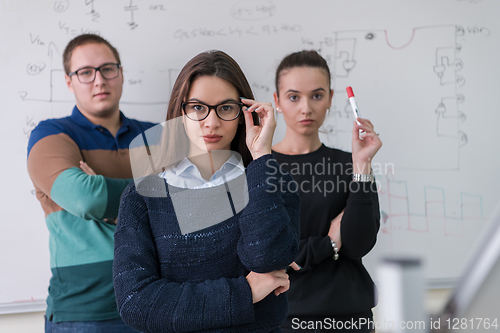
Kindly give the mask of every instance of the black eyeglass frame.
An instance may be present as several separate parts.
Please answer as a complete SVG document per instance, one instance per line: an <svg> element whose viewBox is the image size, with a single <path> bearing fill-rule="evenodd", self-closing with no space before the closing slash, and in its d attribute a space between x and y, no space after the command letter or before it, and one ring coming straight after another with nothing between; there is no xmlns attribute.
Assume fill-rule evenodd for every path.
<svg viewBox="0 0 500 333"><path fill-rule="evenodd" d="M119 70L122 66L118 63L106 63L102 65L97 67L91 67L89 66L81 68L75 71L68 74L69 78L76 74L79 81L79 82L83 84L90 83L94 82L98 71L100 72L102 77L107 80L110 80L115 78L119 76ZM94 71L94 76L92 80L88 82L81 82L78 72L82 70L87 70L89 69L93 69ZM113 65L117 66L117 74L115 77L109 78L106 77L101 70L102 67L109 66L109 65Z"/></svg>
<svg viewBox="0 0 500 333"><path fill-rule="evenodd" d="M227 101L224 102L217 105L209 105L201 102L193 101L191 102L185 102L181 104L181 106L183 110L185 115L190 119L194 121L201 121L207 118L210 113L212 109L214 110L218 118L219 118L224 121L232 121L238 118L241 114L244 104L239 102ZM207 113L204 118L198 119L194 119L190 117L187 113L185 109L188 104L198 104L203 105L209 108L208 112ZM228 120L224 119L218 114L217 109L220 105L221 106L226 104L235 104L239 106L239 111L237 115L232 119Z"/></svg>

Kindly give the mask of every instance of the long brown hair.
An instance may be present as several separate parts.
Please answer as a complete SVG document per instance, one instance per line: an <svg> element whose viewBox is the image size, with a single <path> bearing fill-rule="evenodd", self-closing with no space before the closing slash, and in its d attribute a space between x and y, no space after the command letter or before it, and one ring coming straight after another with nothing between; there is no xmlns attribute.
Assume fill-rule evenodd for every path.
<svg viewBox="0 0 500 333"><path fill-rule="evenodd" d="M188 139L181 122L173 120L183 116L182 105L189 93L193 81L200 76L215 76L227 81L234 86L240 97L254 99L254 96L247 80L243 72L234 59L224 52L216 50L201 53L190 60L182 69L177 78L173 87L167 111L166 122L166 129L163 141L163 146L162 150L171 156L186 156ZM231 143L230 150L240 153L244 164L246 167L253 159L249 150L246 144L246 131L245 122L239 124L234 138ZM258 118L253 113L254 122L258 122ZM243 113L239 116L243 117Z"/></svg>

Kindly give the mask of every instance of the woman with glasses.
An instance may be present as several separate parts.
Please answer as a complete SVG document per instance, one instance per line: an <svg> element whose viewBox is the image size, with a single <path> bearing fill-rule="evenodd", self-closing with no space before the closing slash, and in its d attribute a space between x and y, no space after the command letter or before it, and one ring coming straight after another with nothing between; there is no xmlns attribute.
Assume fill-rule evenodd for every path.
<svg viewBox="0 0 500 333"><path fill-rule="evenodd" d="M118 308L122 318L128 325L145 332L279 332L279 325L287 317L287 299L283 294L289 287L288 277L284 269L293 262L298 250L299 201L297 195L286 190L280 190L280 184L288 184L292 180L290 175L280 173L277 163L270 154L272 138L276 124L271 104L254 101L251 89L241 69L233 59L221 51L212 51L198 54L184 66L175 82L168 108L161 149L150 148L152 167L156 173L136 181L127 188L122 196L115 239L114 280Z"/></svg>
<svg viewBox="0 0 500 333"><path fill-rule="evenodd" d="M370 120L358 118L353 124L352 135L352 153L327 147L319 140L319 132L332 102L333 91L330 85L330 73L326 60L315 51L301 51L286 56L279 65L276 74L276 90L274 97L276 108L286 122L286 132L283 140L273 146L273 154L282 167L290 171L298 185L301 207L300 215L301 231L299 254L295 260L302 269L290 272L291 287L288 293L290 308L287 320L282 325L282 332L369 332L373 329L372 310L375 305L375 294L373 281L363 265L362 259L375 244L380 223L380 216L377 189L371 171L371 162L382 144Z"/></svg>

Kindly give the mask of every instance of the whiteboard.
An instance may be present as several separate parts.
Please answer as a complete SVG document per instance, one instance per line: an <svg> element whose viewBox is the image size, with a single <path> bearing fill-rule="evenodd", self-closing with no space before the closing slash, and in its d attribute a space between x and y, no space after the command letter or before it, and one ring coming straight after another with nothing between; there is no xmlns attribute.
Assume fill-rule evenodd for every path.
<svg viewBox="0 0 500 333"><path fill-rule="evenodd" d="M396 254L414 255L423 259L427 280L432 285L453 283L459 275L466 257L500 198L499 155L496 132L499 123L500 69L498 65L500 22L500 2L496 0L350 0L319 0L313 1L279 0L209 1L129 0L125 1L79 0L36 1L26 0L2 0L0 4L0 72L2 76L0 106L0 136L3 155L2 179L8 190L1 193L2 225L0 242L0 312L18 312L38 306L43 309L50 275L47 233L43 213L26 170L26 149L30 131L43 119L69 115L75 101L65 86L62 65L62 53L68 41L80 33L95 32L107 38L120 51L125 77L121 109L129 117L158 122L163 121L170 90L178 72L191 57L205 50L220 49L234 57L245 72L258 100L272 101L275 69L284 55L303 49L316 49L328 60L332 73L332 86L335 90L333 105L322 130L322 139L327 145L350 150L350 131L353 121L345 92L345 86L353 86L362 117L371 119L384 144L374 161L380 196L382 219L377 245L364 261L372 275L381 256ZM279 115L275 143L284 136L284 120Z"/></svg>

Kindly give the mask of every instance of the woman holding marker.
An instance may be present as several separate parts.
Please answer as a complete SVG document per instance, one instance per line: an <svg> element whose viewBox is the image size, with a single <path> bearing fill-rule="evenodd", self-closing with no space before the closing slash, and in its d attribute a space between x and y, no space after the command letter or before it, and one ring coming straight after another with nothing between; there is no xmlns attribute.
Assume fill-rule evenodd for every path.
<svg viewBox="0 0 500 333"><path fill-rule="evenodd" d="M116 297L120 315L127 324L144 332L279 332L279 326L286 317L288 300L283 293L289 289L289 281L284 269L292 263L298 251L299 225L299 195L290 191L280 192L268 190L279 181L287 184L292 181L291 175L279 173L276 183L266 181L266 174L279 166L271 154L271 144L275 126L274 111L271 104L254 101L251 89L241 69L233 59L221 51L211 51L198 54L183 67L174 85L167 112L161 158L157 159L152 146L150 157L164 162L152 168L161 171L130 184L122 196L115 238L114 279Z"/></svg>
<svg viewBox="0 0 500 333"><path fill-rule="evenodd" d="M326 61L315 51L302 51L288 55L281 61L276 73L276 90L274 97L277 111L282 114L287 126L284 139L273 147L273 154L282 168L288 170L294 178L301 201L300 223L301 231L299 253L295 261L302 269L290 272L289 309L288 319L281 326L283 332L329 332L332 328L336 332L370 332L374 327L367 324L373 318L371 310L375 305L374 285L361 260L374 246L380 223L378 196L371 171L371 161L382 145L370 120L359 118L353 122L352 139L352 153L326 147L319 139L319 130L331 105L333 93L330 87L330 72ZM359 134L360 129L365 133Z"/></svg>

